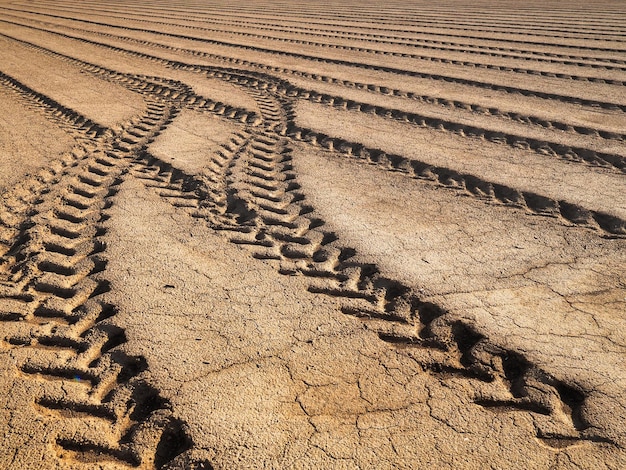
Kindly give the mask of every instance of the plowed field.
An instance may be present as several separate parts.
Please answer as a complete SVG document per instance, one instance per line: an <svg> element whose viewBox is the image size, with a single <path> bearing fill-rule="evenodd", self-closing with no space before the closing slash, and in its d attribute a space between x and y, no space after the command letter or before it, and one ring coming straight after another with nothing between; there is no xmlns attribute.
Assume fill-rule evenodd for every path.
<svg viewBox="0 0 626 470"><path fill-rule="evenodd" d="M138 1L0 0L0 469L232 469L237 468L626 469L626 4L618 0L340 1Z"/></svg>

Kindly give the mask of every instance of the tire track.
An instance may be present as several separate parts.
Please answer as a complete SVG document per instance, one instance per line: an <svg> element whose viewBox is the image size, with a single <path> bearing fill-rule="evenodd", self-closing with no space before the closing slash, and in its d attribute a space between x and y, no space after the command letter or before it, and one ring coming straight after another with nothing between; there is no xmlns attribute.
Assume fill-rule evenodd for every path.
<svg viewBox="0 0 626 470"><path fill-rule="evenodd" d="M525 191L485 180L479 176L461 173L449 168L434 166L421 161L387 153L379 149L371 149L360 144L329 136L306 129L294 127L285 130L285 135L297 141L301 141L374 164L387 170L403 172L414 178L433 181L445 187L457 190L469 195L508 206L524 208L531 213L558 218L567 225L580 226L596 230L604 236L609 238L626 235L626 221L620 218L604 212L590 210L564 200L557 200L532 192Z"/></svg>
<svg viewBox="0 0 626 470"><path fill-rule="evenodd" d="M559 218L563 223L595 229L607 237L626 235L626 221L615 216L599 211L592 211L564 200L557 200L532 192L524 191L488 181L475 175L463 174L449 168L437 167L412 159L397 155L390 155L378 149L371 149L359 144L321 134L311 130L297 127L294 123L293 98L287 98L283 95L293 96L293 93L288 93L278 85L245 78L236 80L238 84L252 88L256 100L261 92L260 88L281 97L279 102L284 114L283 123L273 122L269 129L298 141L302 141L355 158L359 158L389 170L405 172L412 177L434 181L443 186L462 191L473 196L499 203L523 208L535 214ZM258 103L262 110L272 102L266 98ZM278 111L270 110L272 118L278 115ZM485 138L484 134L475 133L475 138Z"/></svg>
<svg viewBox="0 0 626 470"><path fill-rule="evenodd" d="M590 25L609 28L618 28L617 24L624 23L619 21L607 11L599 12L595 10L593 18L580 19L562 15L559 10L549 10L550 16L546 18L545 15L537 14L531 10L526 10L523 18L513 14L507 15L502 12L495 14L491 11L490 18L503 20L507 22L514 18L517 22L529 22L543 24L556 24L561 26L564 19L568 20L568 24L575 24ZM423 16L423 9L398 8L390 6L387 11L390 16ZM455 11L455 17L485 20L480 8L476 10L467 9ZM162 6L154 6L153 11L166 13L168 18L175 18L180 19L180 10L175 10ZM184 16L183 18L205 19L209 12L215 12L207 7ZM445 9L430 8L427 17L449 18L449 11ZM80 7L72 5L74 11L113 11L111 10L95 10L84 5L97 5L93 2L83 2ZM379 13L371 8L361 8L362 11ZM151 15L146 12L145 16L163 18L163 16ZM568 12L575 11L568 7ZM321 11L314 10L309 7L309 11ZM110 1L106 6L112 6ZM96 4L102 7L106 4ZM222 15L228 15L222 11ZM612 21L611 25L606 23ZM290 23L296 21L292 19ZM39 3L46 4L44 1ZM135 10L127 10L131 12Z"/></svg>
<svg viewBox="0 0 626 470"><path fill-rule="evenodd" d="M523 208L535 214L558 218L567 225L581 226L598 231L605 237L610 237L626 235L626 222L618 217L599 211L593 211L567 201L550 198L533 192L525 191L488 181L476 175L463 174L449 168L435 166L413 159L409 159L403 156L389 154L379 149L367 148L361 144L331 137L311 130L298 127L294 123L295 114L288 100L295 95L292 90L283 88L275 83L267 83L255 78L243 77L233 74L216 74L223 79L235 78L236 83L249 89L258 96L264 89L282 97L282 105L285 109L285 121L280 125L272 123L272 129L287 137L345 155L349 157L363 160L389 170L403 172L414 178L434 181L443 186L489 201L510 206ZM475 138L489 138L483 133L471 131ZM339 101L336 105L342 107L346 104ZM382 110L383 115L388 110Z"/></svg>
<svg viewBox="0 0 626 470"><path fill-rule="evenodd" d="M322 75L291 70L253 62L241 59L230 58L218 55L202 53L141 41L136 42L183 53L215 59L242 66L258 68L276 73L286 73L327 82L387 95L406 97L428 104L434 104L456 109L469 110L473 112L501 117L519 122L533 124L545 128L562 130L583 135L593 134L605 139L624 140L624 134L595 129L585 126L576 125L529 116L514 112L504 112L494 108L488 108L478 105L422 95L377 85L361 83L338 79ZM78 40L85 43L103 47L132 56L147 59L164 65L183 70L194 71L202 71L204 67L173 61L148 54L105 44L78 37L46 30L41 30L70 39ZM569 97L568 103L594 107L598 108L624 110L626 106L580 99ZM524 96L546 98L528 91ZM496 91L515 92L502 90L500 86L494 86L490 89ZM132 38L119 38L134 41ZM24 26L29 28L40 29L30 26Z"/></svg>
<svg viewBox="0 0 626 470"><path fill-rule="evenodd" d="M327 24L325 29L308 27L301 24L297 26L274 23L270 21L220 20L214 19L214 17L193 18L187 15L183 18L174 17L178 20L196 23L222 25L288 33L288 34L303 35L331 38L343 38L368 42L381 43L397 44L416 45L427 45L454 46L465 50L469 47L484 49L486 51L505 53L515 53L533 56L532 60L549 61L556 59L564 59L568 65L574 65L580 61L589 61L604 62L625 65L626 61L607 57L603 58L563 54L553 52L543 52L517 48L503 47L493 45L489 46L482 44L463 43L420 38L405 37L409 31L405 31L405 35L388 35L389 30L385 29L386 34L367 33L334 29L329 29ZM81 11L101 12L115 14L121 10L91 9L81 8ZM196 30L201 30L205 28L176 23L177 27ZM142 11L140 16L151 18L163 19L163 16L151 15ZM156 23L169 26L173 24L161 21ZM542 46L551 46L545 43L536 43ZM417 31L412 31L413 34L424 34ZM487 38L480 38L484 41L491 41ZM395 42L391 39L405 42ZM174 18L169 14L168 19ZM514 54L510 56L520 58ZM552 47L561 47L556 44ZM597 64L601 69L603 65Z"/></svg>
<svg viewBox="0 0 626 470"><path fill-rule="evenodd" d="M111 461L122 466L145 468L174 466L178 456L193 446L184 423L175 418L168 403L148 381L146 359L127 355L118 348L126 341L123 330L115 325L116 306L106 303L106 247L98 239L105 233L101 226L118 185L127 171L145 181L175 206L225 232L232 242L249 248L255 258L270 260L283 275L305 274L313 281L309 291L341 299L343 313L362 322L382 339L416 360L425 372L441 380L458 376L480 390L473 398L476 404L495 411L519 411L536 416L536 437L556 450L585 441L600 445L615 445L600 428L582 418L589 391L551 376L519 352L494 345L483 333L436 305L424 302L414 290L382 274L377 266L362 261L355 250L342 244L338 234L329 232L301 191L292 165L291 142L301 141L418 178L425 178L490 201L525 208L534 213L557 217L563 222L590 227L608 236L626 236L626 222L612 216L463 174L294 126L293 100L307 99L325 104L419 123L426 117L322 94L291 85L271 75L224 68L195 66L142 54L172 67L201 72L245 88L258 102L262 118L218 103L209 104L182 82L121 73L47 50L77 67L140 93L151 101L147 114L118 133L94 130L74 112L1 74L0 82L38 105L44 113L93 144L89 150L81 149L32 182L36 197L10 196L5 210L0 207L0 222L11 229L5 244L8 276L0 294L4 322L29 324L30 332L7 337L8 346L38 352L20 367L23 375L46 384L46 393L36 398L37 407L72 423L79 431L56 437L55 445L75 462ZM188 175L151 155L145 147L172 120L181 107L208 111L249 125L216 153L206 175ZM484 129L439 120L424 122L425 126L487 139L515 139L521 136L487 136ZM13 205L21 216L11 220ZM58 393L58 382L70 393ZM623 135L609 137L623 141Z"/></svg>
<svg viewBox="0 0 626 470"><path fill-rule="evenodd" d="M324 221L318 218L302 193L293 169L289 140L274 132L271 124L263 129L256 129L249 143L244 144L225 172L227 186L208 188L196 193L199 206L203 203L202 194L221 189L227 204L226 218L207 220L216 229L225 231L233 243L249 248L255 258L271 261L285 275L301 274L312 278L311 292L332 296L341 300L343 313L357 318L378 334L379 338L401 350L421 364L423 371L442 380L451 377L459 377L484 386L475 398L475 403L492 410L529 412L551 422L545 429L537 420L537 438L553 448L560 448L583 441L612 444L599 430L581 418L586 396L585 392L577 386L559 381L527 360L522 354L493 345L484 335L434 304L424 302L408 287L383 275L375 265L360 261L355 250L342 244L337 234L326 231ZM172 169L162 161L147 179L155 181L154 186L186 194L185 188L199 183L197 178ZM279 115L287 116L284 99L269 92L262 104L269 106L272 101L275 107L269 118ZM223 205L215 204L216 210L221 212Z"/></svg>
<svg viewBox="0 0 626 470"><path fill-rule="evenodd" d="M512 31L505 28L498 30L492 26L491 28L481 28L477 27L471 28L454 26L461 23L457 21L452 25L448 22L427 22L416 20L396 19L392 22L375 17L374 21L368 21L368 23L380 24L393 27L397 27L403 25L415 26L423 23L423 28L439 29L444 25L446 30L461 31L465 33L470 32L511 34L515 34L553 39L566 39L598 41L626 42L626 39L619 38L615 36L623 36L623 34L618 34L594 32L594 34L606 37L596 37L580 35L573 35L569 36L561 34L550 34L537 32L537 27L530 28L532 34L527 33L528 28L521 30L527 32L518 32ZM343 17L349 21L354 21L354 16L350 14L343 15L337 12L327 16L316 13L311 15L300 11L300 18L306 18L307 22L326 25L329 23L317 23L321 20L336 20ZM272 11L271 18L275 20L278 18L286 18L290 21L293 17L284 14L283 10L273 11L271 8L266 10L265 15ZM44 15L44 13L31 10L17 10L34 14ZM437 34L437 31L427 31L428 34ZM401 32L415 33L415 29ZM568 32L570 31L556 31L554 32ZM437 26L429 26L429 24L434 24ZM223 12L218 12L223 16ZM475 26L472 22L470 26Z"/></svg>
<svg viewBox="0 0 626 470"><path fill-rule="evenodd" d="M122 73L88 62L56 52L29 42L18 39L0 32L0 36L16 42L26 47L49 56L60 59L67 63L77 66L82 70L95 76L121 85L128 89L156 99L165 99L177 105L191 109L208 112L247 124L258 124L259 118L255 112L243 108L235 107L196 94L191 87L179 81L157 77L150 77L141 75Z"/></svg>
<svg viewBox="0 0 626 470"><path fill-rule="evenodd" d="M162 198L166 198L174 207L185 208L193 217L211 220L224 220L228 205L226 178L234 161L249 147L251 134L246 129L233 135L227 144L222 144L209 161L204 172L200 175L190 176L168 164L163 162L146 150L140 153L135 160L131 170L134 177L143 181L145 186L154 188Z"/></svg>
<svg viewBox="0 0 626 470"><path fill-rule="evenodd" d="M287 87L281 84L280 91L288 96L307 99L312 102L324 104L340 109L373 114L402 122L408 122L424 128L455 133L460 136L477 138L500 144L505 144L514 148L530 149L540 154L558 157L573 162L586 162L592 165L607 166L623 171L626 169L626 158L620 155L594 151L588 148L580 147L574 147L545 140L499 131L495 131L476 126L467 125L447 120L381 106L377 106L352 100L347 100L339 96L323 94L288 85Z"/></svg>
<svg viewBox="0 0 626 470"><path fill-rule="evenodd" d="M254 62L213 54L198 52L167 45L120 36L97 32L92 33L98 35L163 49L196 57L202 57L219 60L228 63L245 66L282 74L286 74L362 90L379 94L406 98L427 104L465 111L469 111L478 115L484 115L495 116L516 122L538 126L545 129L552 129L584 135L592 135L601 139L626 141L626 134L603 131L586 126L572 125L564 122L544 119L519 113L502 111L496 108L488 108L475 104L409 92L377 85L343 80L323 75L282 68ZM141 57L162 63L176 68L178 63L145 54ZM324 100L330 99L329 95L320 94L312 90L303 89L305 93L310 93ZM287 92L291 93L295 90L301 89L291 85Z"/></svg>
<svg viewBox="0 0 626 470"><path fill-rule="evenodd" d="M19 235L3 258L13 259L0 291L1 321L16 326L7 330L15 332L4 338L8 348L19 349L27 359L18 366L25 380L35 380L42 384L44 392L33 399L43 414L53 414L64 423L68 433L55 436L54 444L71 464L111 461L124 467L143 468L164 468L178 455L192 445L184 424L173 416L169 405L147 379L145 358L126 355L119 347L126 342L124 331L115 324L116 307L102 300L110 286L103 276L106 268L106 247L99 239L104 233L101 223L128 165L127 158L141 150L170 119L173 109L152 101L146 114L124 126L118 134L105 130L110 139L96 139L90 151L74 155L65 167L49 170L54 179L42 181L34 200L22 201L28 209ZM78 113L67 109L55 112L55 102L39 94L27 94L38 106L44 106L73 122ZM11 85L22 90L27 88L12 79Z"/></svg>
<svg viewBox="0 0 626 470"><path fill-rule="evenodd" d="M21 83L12 77L0 71L0 85L17 93L25 102L30 104L31 108L44 113L45 116L67 131L80 141L84 142L91 139L98 138L104 135L107 129L50 98L36 91Z"/></svg>
<svg viewBox="0 0 626 470"><path fill-rule="evenodd" d="M44 95L35 91L8 75L0 71L0 85L9 90L27 107L41 114L74 137L77 143L76 147L56 161L51 162L47 168L40 169L37 173L23 181L17 186L2 194L0 202L0 253L2 257L0 261L4 270L8 270L15 262L15 257L10 253L15 244L20 242L24 235L25 217L34 203L49 186L57 183L61 174L65 169L74 165L97 146L109 140L113 135L111 131Z"/></svg>

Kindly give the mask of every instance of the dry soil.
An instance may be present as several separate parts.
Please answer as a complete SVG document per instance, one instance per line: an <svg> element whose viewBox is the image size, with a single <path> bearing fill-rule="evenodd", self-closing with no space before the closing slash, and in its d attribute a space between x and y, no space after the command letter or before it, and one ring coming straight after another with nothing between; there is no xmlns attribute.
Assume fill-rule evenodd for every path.
<svg viewBox="0 0 626 470"><path fill-rule="evenodd" d="M0 469L228 469L241 468L626 469L626 5L618 0L342 1L138 1L0 0Z"/></svg>

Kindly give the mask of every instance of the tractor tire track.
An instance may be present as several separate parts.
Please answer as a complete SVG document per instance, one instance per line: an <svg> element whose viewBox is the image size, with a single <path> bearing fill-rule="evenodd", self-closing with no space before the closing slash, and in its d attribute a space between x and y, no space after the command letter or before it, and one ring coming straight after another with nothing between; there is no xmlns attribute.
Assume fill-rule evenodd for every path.
<svg viewBox="0 0 626 470"><path fill-rule="evenodd" d="M89 152L98 146L111 139L113 132L44 95L33 90L12 77L0 71L0 85L11 92L27 107L41 114L67 132L76 140L77 144L72 151L62 155L59 160L51 162L49 166L40 170L34 175L3 194L0 203L0 248L3 257L1 262L4 269L8 269L15 261L15 257L9 254L13 247L23 236L26 215L34 203L49 186L57 183L60 177L67 168L73 166Z"/></svg>
<svg viewBox="0 0 626 470"><path fill-rule="evenodd" d="M522 207L536 214L555 216L567 223L592 228L608 236L626 235L626 222L607 213L589 210L563 200L559 201L535 193L520 191L516 189L487 181L476 175L461 174L451 169L437 167L396 155L389 155L377 149L367 149L360 144L334 138L297 127L293 122L294 113L290 110L282 132L292 138L318 145L386 167L407 172L412 176L436 181L444 186L466 191L475 196L518 207ZM402 121L414 122L418 125L449 132L454 132L462 136L488 140L500 143L504 140L508 146L531 148L541 154L556 155L569 161L584 161L596 165L612 164L616 169L624 169L624 157L607 154L601 154L585 149L578 149L538 140L492 132L486 130L419 116L381 107L376 107L304 90L266 74L243 75L235 69L222 69L184 64L174 64L167 60L168 65L187 70L203 72L210 76L243 86L258 94L268 89L290 98L302 98L342 108L370 112ZM181 104L198 103L216 113L239 120L242 114L244 122L260 123L258 117L235 109L228 111L225 105L205 104L193 95L189 98L188 91L176 90L172 86L156 85L143 79L128 76L21 41L37 50L63 58L99 76L113 77L131 89L163 98L175 100ZM274 127L279 126L276 117L272 115Z"/></svg>
<svg viewBox="0 0 626 470"><path fill-rule="evenodd" d="M183 423L174 417L168 404L145 377L147 364L144 358L130 356L118 349L126 340L123 329L115 325L116 307L100 299L111 288L104 277L106 266L106 247L99 239L105 232L101 225L119 183L127 170L129 156L138 152L166 125L174 109L152 101L146 114L129 123L117 135L105 128L106 139L96 139L92 149L74 155L65 165L53 166L49 173L54 179L41 181L31 200L20 201L26 209L18 231L3 259L11 259L0 290L1 320L11 332L4 340L8 348L19 349L27 359L18 366L23 378L44 383L44 393L33 398L43 413L52 413L70 426L67 435L57 435L54 444L72 464L109 461L131 468L164 468L191 444ZM9 83L47 113L73 123L81 117L65 107L58 110L55 102L11 79Z"/></svg>
<svg viewBox="0 0 626 470"><path fill-rule="evenodd" d="M291 97L303 98L311 101L330 105L338 108L371 113L404 122L409 122L425 128L455 133L460 136L483 139L517 148L528 148L542 155L551 155L573 162L586 162L593 165L610 166L623 171L626 166L626 160L624 156L595 151L585 147L574 147L550 141L499 131L494 131L483 128L385 107L371 105L316 92L291 85L287 82L265 74L264 79L279 83L281 92ZM103 67L92 64L4 35L34 49L63 59L77 65L94 74L117 80L130 89L136 91L153 93L158 96L177 99L189 106L206 110L245 122L256 122L257 118L254 113L207 100L194 94L189 88L169 80L167 84L152 84L144 78L134 77L109 70ZM241 74L229 71L225 74L208 67L195 67L189 64L174 64L168 61L167 65L180 69L196 71L200 70L233 82L249 81L248 77L241 77ZM578 127L579 134L594 133L594 130ZM607 137L613 137L617 140L624 139L622 135L603 134ZM545 122L546 126L555 127L554 123ZM566 130L574 127L563 125ZM594 134L601 135L596 130Z"/></svg>
<svg viewBox="0 0 626 470"><path fill-rule="evenodd" d="M422 300L418 291L390 277L341 241L341 235L329 230L301 189L292 162L293 146L302 143L370 163L388 171L397 171L495 203L525 209L531 213L549 216L563 224L589 228L608 238L626 236L626 221L601 211L592 211L575 204L487 181L479 176L461 173L296 126L294 102L302 99L346 110L368 113L465 137L530 149L539 153L620 171L626 169L623 156L473 126L342 98L291 84L277 75L293 75L471 112L621 143L626 135L427 96L268 65L92 31L88 33L200 57L208 57L239 66L234 68L192 65L24 24L2 21L147 59L175 69L197 72L240 87L256 100L262 115L200 97L185 83L153 76L125 74L6 35L2 36L143 95L149 111L118 130L106 129L0 72L0 83L77 138L77 148L0 198L0 320L13 333L4 338L8 348L27 352L18 373L26 379L44 383L44 393L33 398L36 408L71 424L76 430L56 436L53 448L72 465L107 462L123 468L180 468L183 455L194 447L186 427L150 380L146 358L127 355L121 346L127 341L123 329L116 325L117 306L107 303L106 252L103 223L121 180L129 176L138 178L177 208L205 221L235 244L249 249L253 257L271 263L282 275L304 275L311 280L309 292L338 298L343 312L377 334L378 338L419 363L424 372L442 381L452 377L468 382L474 403L494 412L518 412L532 415L537 439L556 450L586 442L596 446L617 447L604 428L584 416L591 391L551 375L519 351L498 346L479 330L439 306ZM184 108L214 114L246 125L215 153L203 173L190 175L149 153L148 145ZM247 46L235 45L240 48L447 81L518 94L537 92L491 84ZM626 106L547 93L524 95L623 111ZM288 43L329 47L326 43L284 39ZM154 31L112 25L116 28L167 35ZM375 50L345 46L345 50L368 52ZM270 36L240 33L246 37L266 38ZM561 78L580 80L590 78L570 75Z"/></svg>
<svg viewBox="0 0 626 470"><path fill-rule="evenodd" d="M434 181L445 187L461 191L479 198L514 207L522 207L535 214L559 218L565 223L589 228L598 231L605 236L610 237L626 235L626 221L620 218L604 212L590 210L564 200L556 200L533 192L521 191L515 188L485 180L479 176L460 173L450 168L434 166L418 160L387 153L379 149L367 148L361 144L331 137L311 130L292 127L285 130L285 135L297 141L301 141L374 164L387 170L404 172L415 178Z"/></svg>
<svg viewBox="0 0 626 470"><path fill-rule="evenodd" d="M211 204L220 217L207 217L207 221L215 229L225 232L232 243L249 248L254 258L270 261L284 275L301 274L311 278L310 292L332 296L341 300L343 313L355 317L377 333L380 339L394 346L420 363L424 372L439 378L456 377L486 385L491 392L475 396L475 402L487 409L533 413L549 420L550 426L536 429L537 438L555 449L583 441L612 445L612 441L582 418L581 409L585 406L586 392L577 386L557 380L517 352L499 347L478 331L432 303L423 302L411 288L383 275L377 266L359 261L355 250L342 244L338 235L325 229L325 222L319 218L302 193L293 169L289 139L276 132L273 119L281 114L284 126L288 115L283 97L268 92L261 104L271 111L266 128L256 129L248 141L234 153L226 170L221 173L228 183L200 189L198 185L206 184L193 175L187 175L164 162L155 162L152 171L143 173L148 185L178 193L185 198L191 197L188 188L195 187L196 205ZM228 202L225 214L223 203L213 203L203 195L218 190Z"/></svg>
<svg viewBox="0 0 626 470"><path fill-rule="evenodd" d="M181 82L175 80L122 73L56 52L29 42L20 40L11 36L0 33L0 36L7 38L35 51L57 58L78 67L82 70L100 78L119 84L132 91L138 92L151 99L166 99L178 106L207 112L240 122L251 124L258 123L258 117L255 112L241 108L228 105L224 103L212 100L194 93L191 87Z"/></svg>

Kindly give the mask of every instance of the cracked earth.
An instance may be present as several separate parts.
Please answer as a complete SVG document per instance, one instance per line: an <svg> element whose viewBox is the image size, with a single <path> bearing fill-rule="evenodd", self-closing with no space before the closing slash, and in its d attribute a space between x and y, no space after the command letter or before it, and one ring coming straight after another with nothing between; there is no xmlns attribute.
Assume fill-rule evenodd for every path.
<svg viewBox="0 0 626 470"><path fill-rule="evenodd" d="M251 468L626 469L626 145L626 23L621 2L505 2L495 11L492 2L392 2L383 10L377 2L278 3L184 2L85 2L0 0L0 469L218 469Z"/></svg>

